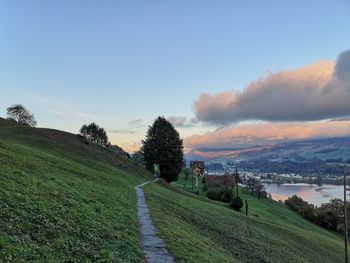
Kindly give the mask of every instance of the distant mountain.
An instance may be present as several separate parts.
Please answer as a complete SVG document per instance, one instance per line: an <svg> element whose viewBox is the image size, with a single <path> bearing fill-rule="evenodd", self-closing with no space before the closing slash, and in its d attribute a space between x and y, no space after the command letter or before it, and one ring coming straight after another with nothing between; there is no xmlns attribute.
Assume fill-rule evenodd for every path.
<svg viewBox="0 0 350 263"><path fill-rule="evenodd" d="M350 137L344 137L340 138L328 138L296 141L271 145L259 145L240 149L234 148L225 148L221 149L217 148L212 149L208 148L196 149L191 151L186 154L187 160L201 160L213 162L220 162L231 161L242 164L247 168L261 170L259 171L282 172L314 173L318 172L325 173L339 173L339 163L350 163Z"/></svg>

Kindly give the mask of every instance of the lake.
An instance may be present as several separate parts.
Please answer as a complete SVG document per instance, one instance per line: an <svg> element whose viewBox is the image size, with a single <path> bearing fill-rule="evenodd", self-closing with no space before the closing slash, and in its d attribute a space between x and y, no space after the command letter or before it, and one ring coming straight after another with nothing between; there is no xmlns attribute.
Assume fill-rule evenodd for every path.
<svg viewBox="0 0 350 263"><path fill-rule="evenodd" d="M267 192L271 193L273 200L279 200L283 201L292 195L296 195L300 197L304 200L310 203L318 206L334 198L339 198L343 200L343 185L322 185L322 186L306 184L283 184L279 185L275 184L264 184Z"/></svg>

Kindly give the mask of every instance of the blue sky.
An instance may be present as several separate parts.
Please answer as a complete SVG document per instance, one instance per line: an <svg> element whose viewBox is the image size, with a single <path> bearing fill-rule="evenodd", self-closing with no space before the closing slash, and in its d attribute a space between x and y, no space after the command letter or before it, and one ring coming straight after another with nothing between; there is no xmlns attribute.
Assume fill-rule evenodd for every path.
<svg viewBox="0 0 350 263"><path fill-rule="evenodd" d="M14 103L22 103L34 113L40 126L76 132L82 124L94 120L109 131L116 130L116 133L109 132L112 141L130 149L141 139L148 124L158 115L194 117L193 103L201 93L218 93L224 90L241 90L253 80L262 76L267 72L298 68L322 59L335 60L339 53L349 48L350 2L346 1L275 1L54 1L0 1L0 115L5 117L6 107ZM199 127L179 128L183 137L217 128L204 124Z"/></svg>

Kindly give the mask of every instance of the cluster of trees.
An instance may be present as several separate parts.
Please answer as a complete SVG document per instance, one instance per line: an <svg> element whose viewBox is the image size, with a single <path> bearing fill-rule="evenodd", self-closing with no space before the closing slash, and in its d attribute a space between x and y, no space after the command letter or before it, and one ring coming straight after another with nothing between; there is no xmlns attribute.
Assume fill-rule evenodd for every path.
<svg viewBox="0 0 350 263"><path fill-rule="evenodd" d="M249 178L247 181L247 190L251 192L252 196L256 196L259 199L263 199L267 198L268 195L264 186L260 181L254 178Z"/></svg>
<svg viewBox="0 0 350 263"><path fill-rule="evenodd" d="M34 115L29 112L23 105L19 104L15 104L10 107L7 108L7 119L13 121L14 121L25 126L31 127L35 127L37 124L36 119L35 121Z"/></svg>
<svg viewBox="0 0 350 263"><path fill-rule="evenodd" d="M104 147L109 148L111 145L109 141L105 130L101 127L94 123L89 124L85 124L81 127L80 131L80 135L83 136L84 140L94 142ZM37 123L33 114L22 105L20 104L15 104L7 108L7 119L18 123L25 126L32 127L36 127Z"/></svg>
<svg viewBox="0 0 350 263"><path fill-rule="evenodd" d="M160 168L160 177L169 182L176 180L183 166L183 141L180 137L179 134L171 123L163 117L158 117L149 128L145 140L141 143L143 143L141 150L133 154L132 158L137 162L145 165L147 169L153 172L154 164L158 164ZM93 142L107 148L111 148L111 144L109 141L106 130L93 122L92 123L83 125L80 130L80 135L84 142ZM11 120L23 125L31 127L35 127L37 123L33 115L21 104L16 104L7 108L7 119ZM120 148L115 150L120 152Z"/></svg>
<svg viewBox="0 0 350 263"><path fill-rule="evenodd" d="M109 142L108 137L106 132L103 128L99 126L95 123L94 122L92 123L83 125L80 130L80 134L85 140L93 142L102 146L106 148L110 148L111 147L111 143Z"/></svg>
<svg viewBox="0 0 350 263"><path fill-rule="evenodd" d="M225 173L222 177L213 177L221 180L215 180L211 183L206 180L204 187L204 189L207 189L207 197L210 199L219 201L229 203L232 208L238 211L243 207L243 200L239 196L239 188L238 184L241 180L237 168L236 168L235 172L231 174Z"/></svg>
<svg viewBox="0 0 350 263"><path fill-rule="evenodd" d="M288 198L284 203L306 219L325 228L335 231L344 232L344 226L343 217L344 219L343 201L340 199L333 199L328 202L323 204L319 207L315 207L314 205L310 204L299 197L295 195ZM350 204L347 202L347 209L350 210ZM349 225L350 222L350 217L348 215L347 221Z"/></svg>
<svg viewBox="0 0 350 263"><path fill-rule="evenodd" d="M221 202L230 203L232 202L234 198L233 194L233 190L230 186L229 190L224 187L212 187L208 189L207 193L207 197L212 200L221 201Z"/></svg>

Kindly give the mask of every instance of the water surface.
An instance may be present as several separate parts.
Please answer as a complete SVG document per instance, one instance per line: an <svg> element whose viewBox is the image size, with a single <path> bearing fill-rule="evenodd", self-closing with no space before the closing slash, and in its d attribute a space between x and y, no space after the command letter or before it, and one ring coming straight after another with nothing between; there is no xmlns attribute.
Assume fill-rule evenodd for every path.
<svg viewBox="0 0 350 263"><path fill-rule="evenodd" d="M283 184L279 185L275 184L265 184L266 191L271 193L273 200L279 200L284 201L289 197L293 195L299 196L304 200L308 202L318 206L334 198L338 198L343 199L343 185L322 185L322 186L306 184ZM350 199L348 195L348 200Z"/></svg>

